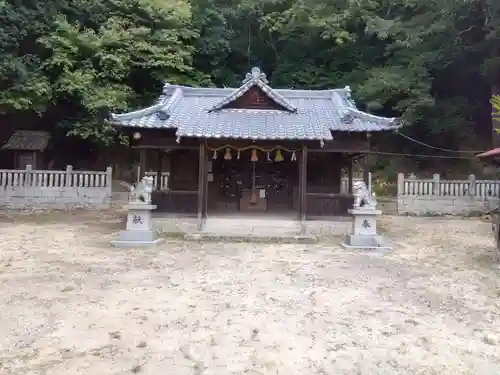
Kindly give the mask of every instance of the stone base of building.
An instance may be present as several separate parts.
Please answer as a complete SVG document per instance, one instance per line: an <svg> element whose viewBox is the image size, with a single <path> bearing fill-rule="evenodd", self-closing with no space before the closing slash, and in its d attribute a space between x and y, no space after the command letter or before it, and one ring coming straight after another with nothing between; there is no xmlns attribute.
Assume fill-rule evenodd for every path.
<svg viewBox="0 0 500 375"><path fill-rule="evenodd" d="M303 244L313 244L318 242L318 240L315 236L299 235L260 235L238 234L232 235L228 234L224 234L196 233L191 234L185 234L184 239L188 241L197 241L202 242L206 241L219 242L231 242L254 243L288 244L292 244L296 243Z"/></svg>

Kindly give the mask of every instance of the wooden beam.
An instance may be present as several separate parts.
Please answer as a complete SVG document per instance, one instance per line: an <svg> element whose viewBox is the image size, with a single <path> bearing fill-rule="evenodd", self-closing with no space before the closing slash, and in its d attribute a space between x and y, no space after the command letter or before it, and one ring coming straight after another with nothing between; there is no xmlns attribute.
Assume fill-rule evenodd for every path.
<svg viewBox="0 0 500 375"><path fill-rule="evenodd" d="M198 179L198 230L202 230L203 220L203 213L205 204L204 202L205 193L204 195L205 189L205 170L206 166L205 157L205 145L200 143L199 148L199 163L198 172L199 170Z"/></svg>
<svg viewBox="0 0 500 375"><path fill-rule="evenodd" d="M32 152L33 157L32 155L33 163L33 167L35 170L40 168L39 164L38 166L37 156L37 152L35 151Z"/></svg>
<svg viewBox="0 0 500 375"><path fill-rule="evenodd" d="M309 141L307 144L308 148L308 152L331 153L331 152L340 153L353 153L360 152L364 153L369 151L369 140L358 137L354 137L344 136L339 135L338 138L330 141L325 141L323 145L318 142Z"/></svg>
<svg viewBox="0 0 500 375"><path fill-rule="evenodd" d="M306 193L307 187L307 150L308 152L307 146L304 145L302 148L302 152L300 160L300 183L299 187L300 201L300 219L303 225L306 218L306 197L307 191Z"/></svg>
<svg viewBox="0 0 500 375"><path fill-rule="evenodd" d="M223 147L225 145L230 145L237 148L251 147L254 145L265 148L274 148L278 146L284 147L290 149L300 149L303 143L308 146L308 152L345 152L347 153L360 152L364 153L369 152L369 140L365 137L358 135L336 134L334 140L325 141L323 144L319 141L304 141L304 142L288 140L260 140L256 141L248 140L222 139L192 139L182 138L177 144L177 137L159 132L153 133L149 132L145 132L140 140L134 140L132 144L132 148L144 148L170 150L175 150L186 149L191 150L198 149L200 143L207 143L208 147L213 148Z"/></svg>
<svg viewBox="0 0 500 375"><path fill-rule="evenodd" d="M364 157L360 159L360 165L362 166L363 172L363 180L365 183L367 187L369 183L369 177L370 168L369 164L368 155L365 155Z"/></svg>
<svg viewBox="0 0 500 375"><path fill-rule="evenodd" d="M190 147L198 149L199 140L190 138L178 138L175 134L175 130L171 129L144 129L139 131L138 131L141 135L139 139L132 139L131 144L132 147L141 148L153 148L160 149L164 148L171 149L178 149ZM129 133L132 137L132 132Z"/></svg>
<svg viewBox="0 0 500 375"><path fill-rule="evenodd" d="M143 144L140 144L132 146L132 148L141 149L151 149L172 150L198 150L200 146L196 145L165 145Z"/></svg>
<svg viewBox="0 0 500 375"><path fill-rule="evenodd" d="M208 214L208 161L205 157L205 164L204 183L204 207L203 216L206 218Z"/></svg>
<svg viewBox="0 0 500 375"><path fill-rule="evenodd" d="M370 152L371 148L371 133L366 133L366 139L368 143L368 146L369 150L365 155L363 159L363 179L365 183L369 190L370 191L371 191L371 187L370 185L371 181L369 176L371 167L371 156Z"/></svg>
<svg viewBox="0 0 500 375"><path fill-rule="evenodd" d="M147 153L146 149L140 149L139 152L139 172L137 178L137 182L140 182L143 176L145 176L146 168L146 161Z"/></svg>
<svg viewBox="0 0 500 375"><path fill-rule="evenodd" d="M353 162L352 157L349 157L348 166L348 193L351 194L353 193Z"/></svg>
<svg viewBox="0 0 500 375"><path fill-rule="evenodd" d="M279 146L289 149L294 149L296 150L301 149L303 142L298 141L286 140L265 140L237 139L207 139L206 141L200 140L202 142L207 144L208 148L219 148L224 146L229 145L235 148L246 148L250 149L255 146L267 149L271 149L275 148Z"/></svg>
<svg viewBox="0 0 500 375"><path fill-rule="evenodd" d="M156 188L159 192L161 190L162 170L163 153L161 150L157 150L158 163L157 164L157 173Z"/></svg>

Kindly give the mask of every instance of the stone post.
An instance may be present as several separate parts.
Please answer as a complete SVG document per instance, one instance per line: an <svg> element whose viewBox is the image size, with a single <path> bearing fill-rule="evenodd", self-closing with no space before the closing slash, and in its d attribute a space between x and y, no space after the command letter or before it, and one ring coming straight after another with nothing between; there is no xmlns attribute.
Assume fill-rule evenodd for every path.
<svg viewBox="0 0 500 375"><path fill-rule="evenodd" d="M152 214L152 210L156 209L157 205L152 205L140 202L126 204L124 208L128 211L127 218L126 230L120 232L118 238L110 243L116 247L125 248L144 247L155 246L161 243L162 239L157 238L155 230L153 229Z"/></svg>
<svg viewBox="0 0 500 375"><path fill-rule="evenodd" d="M112 191L112 167L110 166L109 165L106 169L106 186L109 199L110 197L111 199Z"/></svg>
<svg viewBox="0 0 500 375"><path fill-rule="evenodd" d="M27 166L26 164L25 177L25 186L31 187L33 184L32 165L28 164Z"/></svg>
<svg viewBox="0 0 500 375"><path fill-rule="evenodd" d="M405 195L404 186L404 174L402 173L398 173L397 184L397 197Z"/></svg>
<svg viewBox="0 0 500 375"><path fill-rule="evenodd" d="M472 198L474 198L476 194L476 179L474 174L470 174L468 177L468 195Z"/></svg>
<svg viewBox="0 0 500 375"><path fill-rule="evenodd" d="M433 179L432 177L433 183L433 195L440 195L440 175L438 174L433 174Z"/></svg>
<svg viewBox="0 0 500 375"><path fill-rule="evenodd" d="M72 165L67 165L66 169L66 173L65 186L67 187L71 187L72 185L73 169Z"/></svg>
<svg viewBox="0 0 500 375"><path fill-rule="evenodd" d="M383 250L389 250L392 248L386 242L383 236L379 235L377 231L377 216L381 214L381 211L376 209L375 206L365 206L347 210L353 217L352 232L346 235L344 242L342 245L344 248L351 249Z"/></svg>
<svg viewBox="0 0 500 375"><path fill-rule="evenodd" d="M372 194L372 173L370 172L368 172L368 191L371 196Z"/></svg>

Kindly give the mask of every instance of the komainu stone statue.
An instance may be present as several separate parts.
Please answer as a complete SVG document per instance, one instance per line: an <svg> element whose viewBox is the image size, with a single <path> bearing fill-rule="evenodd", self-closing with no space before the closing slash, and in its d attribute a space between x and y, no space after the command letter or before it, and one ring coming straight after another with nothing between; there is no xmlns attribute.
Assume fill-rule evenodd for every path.
<svg viewBox="0 0 500 375"><path fill-rule="evenodd" d="M356 181L353 185L353 191L355 196L355 200L353 206L354 209L362 207L366 208L375 209L377 205L377 202L374 194L370 194L366 185L364 181Z"/></svg>
<svg viewBox="0 0 500 375"><path fill-rule="evenodd" d="M151 204L151 196L153 189L153 177L149 176L146 176L141 179L141 181L134 186L130 186L129 199L129 203L134 203L134 204L138 203Z"/></svg>

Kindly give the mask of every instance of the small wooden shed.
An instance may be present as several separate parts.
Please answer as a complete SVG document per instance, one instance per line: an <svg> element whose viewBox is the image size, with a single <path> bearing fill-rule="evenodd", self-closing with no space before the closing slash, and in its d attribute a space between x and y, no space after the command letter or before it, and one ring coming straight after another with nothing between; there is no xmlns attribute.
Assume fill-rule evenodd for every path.
<svg viewBox="0 0 500 375"><path fill-rule="evenodd" d="M12 153L13 167L16 169L25 169L27 165L32 165L33 169L39 169L44 168L43 153L46 149L49 143L51 137L50 133L44 131L22 130L18 130L13 133L9 139L1 148L2 151L10 152Z"/></svg>

